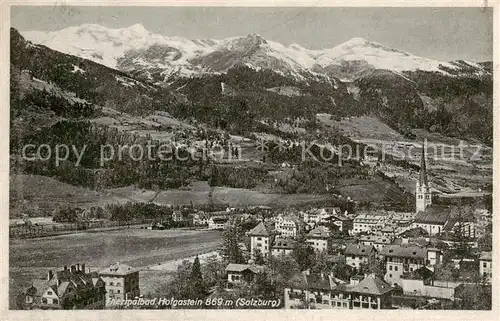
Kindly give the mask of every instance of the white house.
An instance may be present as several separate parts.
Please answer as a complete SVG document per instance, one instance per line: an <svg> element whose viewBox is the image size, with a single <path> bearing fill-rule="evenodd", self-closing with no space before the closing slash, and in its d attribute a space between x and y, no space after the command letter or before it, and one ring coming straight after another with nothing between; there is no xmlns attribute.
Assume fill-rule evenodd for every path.
<svg viewBox="0 0 500 321"><path fill-rule="evenodd" d="M275 231L280 235L284 237L289 237L294 238L298 235L297 234L299 228L299 224L298 219L292 216L286 216L280 215L276 218L275 225Z"/></svg>
<svg viewBox="0 0 500 321"><path fill-rule="evenodd" d="M315 251L320 252L327 251L328 249L328 240L330 236L330 232L329 232L328 228L327 228L323 226L319 226L309 232L307 236L306 242L312 246Z"/></svg>
<svg viewBox="0 0 500 321"><path fill-rule="evenodd" d="M480 257L479 260L479 269L480 275L484 278L489 282L491 282L492 278L492 252L482 252Z"/></svg>
<svg viewBox="0 0 500 321"><path fill-rule="evenodd" d="M250 264L239 264L229 263L225 270L227 274L227 287L232 288L236 285L244 282L249 283L253 281L258 273L262 272L264 268L261 266Z"/></svg>
<svg viewBox="0 0 500 321"><path fill-rule="evenodd" d="M401 285L401 276L405 273L412 272L426 265L427 255L427 250L417 246L387 245L379 253L385 257L386 267L386 273L384 278L386 282L392 285L396 284Z"/></svg>
<svg viewBox="0 0 500 321"><path fill-rule="evenodd" d="M208 228L212 230L221 230L225 229L228 225L229 224L229 220L227 217L223 217L218 216L214 217L211 217L208 221Z"/></svg>
<svg viewBox="0 0 500 321"><path fill-rule="evenodd" d="M268 257L270 249L270 234L262 221L258 225L248 232L248 236L250 236L251 240L251 254L254 256L256 252L260 252L264 257Z"/></svg>
<svg viewBox="0 0 500 321"><path fill-rule="evenodd" d="M273 245L271 249L271 255L274 256L287 255L292 254L295 243L292 239L282 238L276 238Z"/></svg>
<svg viewBox="0 0 500 321"><path fill-rule="evenodd" d="M367 264L375 258L376 251L373 245L353 244L348 244L344 252L345 256L346 264L358 269L360 268L361 264Z"/></svg>
<svg viewBox="0 0 500 321"><path fill-rule="evenodd" d="M387 217L383 215L360 214L354 218L353 225L353 234L358 234L363 232L370 233L377 232L381 230L385 226L387 221Z"/></svg>

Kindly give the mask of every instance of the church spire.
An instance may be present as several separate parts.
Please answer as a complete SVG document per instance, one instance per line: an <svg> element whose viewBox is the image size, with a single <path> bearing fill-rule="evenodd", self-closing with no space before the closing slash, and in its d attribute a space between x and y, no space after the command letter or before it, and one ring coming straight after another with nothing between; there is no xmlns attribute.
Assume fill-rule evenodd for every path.
<svg viewBox="0 0 500 321"><path fill-rule="evenodd" d="M421 160L420 167L420 178L419 180L420 186L428 186L427 174L426 167L426 146L425 139L422 144Z"/></svg>

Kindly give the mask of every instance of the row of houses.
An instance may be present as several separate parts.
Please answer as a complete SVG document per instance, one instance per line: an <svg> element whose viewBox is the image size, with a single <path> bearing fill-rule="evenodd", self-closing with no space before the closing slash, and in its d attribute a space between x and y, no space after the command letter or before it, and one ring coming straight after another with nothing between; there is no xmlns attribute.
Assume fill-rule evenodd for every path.
<svg viewBox="0 0 500 321"><path fill-rule="evenodd" d="M102 309L117 304L118 300L124 300L136 298L140 295L139 282L139 271L132 267L124 264L116 263L95 271L86 268L85 264L78 264L69 266L64 266L63 269L56 271L49 270L45 279L34 279L29 287L24 290L22 294L24 309Z"/></svg>

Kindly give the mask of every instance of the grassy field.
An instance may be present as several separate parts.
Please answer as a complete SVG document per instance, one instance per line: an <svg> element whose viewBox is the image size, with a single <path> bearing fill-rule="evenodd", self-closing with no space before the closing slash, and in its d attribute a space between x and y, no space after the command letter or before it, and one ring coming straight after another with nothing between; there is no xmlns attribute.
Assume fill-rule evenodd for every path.
<svg viewBox="0 0 500 321"><path fill-rule="evenodd" d="M141 291L149 292L154 290L156 282L166 279L172 271L150 270L146 267L160 264L164 262L186 258L199 254L213 251L219 247L220 241L220 232L216 231L171 230L157 231L142 229L129 229L97 233L84 233L36 239L20 240L10 240L9 267L9 288L11 304L20 290L29 285L32 279L44 277L49 269L60 269L65 265L80 263L85 263L87 267L94 269L117 262L125 263L141 269Z"/></svg>
<svg viewBox="0 0 500 321"><path fill-rule="evenodd" d="M456 196L471 195L479 196L484 194L483 190L492 184L492 148L473 142L463 142L467 147L463 147L463 155L460 154L459 146L461 142L459 138L454 138L420 129L416 129L411 132L416 136L412 139L404 137L375 117L364 116L360 117L350 117L337 121L331 119L328 114L319 114L318 121L325 126L335 128L353 140L376 147L380 152L384 146L386 154L392 154L405 159L411 163L419 165L422 148L422 141L427 139L427 167L430 174L431 188L436 191L441 192L450 197ZM388 166L381 169L386 175L394 178L399 186L410 192L414 192L415 182L418 178L418 172L392 166ZM359 191L365 189L361 187Z"/></svg>

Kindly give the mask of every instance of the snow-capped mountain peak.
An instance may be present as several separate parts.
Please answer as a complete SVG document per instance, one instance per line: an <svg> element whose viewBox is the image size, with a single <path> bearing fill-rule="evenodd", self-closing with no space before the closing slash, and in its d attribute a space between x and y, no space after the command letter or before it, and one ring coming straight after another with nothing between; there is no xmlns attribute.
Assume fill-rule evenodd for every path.
<svg viewBox="0 0 500 321"><path fill-rule="evenodd" d="M59 51L92 60L102 64L129 72L139 71L148 78L161 82L173 75L180 76L189 76L206 73L223 72L238 65L245 65L255 69L266 68L282 74L292 75L296 78L312 77L329 77L333 76L348 80L352 80L377 69L384 69L399 73L420 70L444 73L461 68L459 64L444 62L418 56L357 37L329 49L313 50L307 49L297 44L286 46L278 42L267 40L255 33L240 37L232 37L219 40L213 39L205 39L191 40L180 37L166 36L150 32L139 23L126 28L111 29L97 24L85 24L51 32L29 31L21 32L24 37L36 44L42 44ZM479 68L477 73L481 72L481 66L468 63L471 68Z"/></svg>

